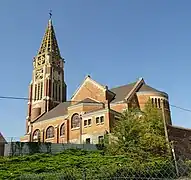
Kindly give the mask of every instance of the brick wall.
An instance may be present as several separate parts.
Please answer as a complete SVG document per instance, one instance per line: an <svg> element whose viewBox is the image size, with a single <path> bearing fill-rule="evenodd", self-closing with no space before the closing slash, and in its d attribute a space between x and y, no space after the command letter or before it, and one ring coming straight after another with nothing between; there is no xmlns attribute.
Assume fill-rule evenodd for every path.
<svg viewBox="0 0 191 180"><path fill-rule="evenodd" d="M101 102L105 102L106 98L106 90L103 90L105 89L98 86L90 81L86 81L85 83L84 81L84 85L80 87L80 89L76 95L72 99L72 101L80 101L87 98L87 97L97 100Z"/></svg>
<svg viewBox="0 0 191 180"><path fill-rule="evenodd" d="M169 125L168 124L168 128L169 140L174 142L175 152L177 157L182 158L186 158L191 159L191 129L181 128L183 127L177 127Z"/></svg>
<svg viewBox="0 0 191 180"><path fill-rule="evenodd" d="M110 108L115 111L122 113L126 108L127 110L127 103L121 103L117 104L111 104Z"/></svg>
<svg viewBox="0 0 191 180"><path fill-rule="evenodd" d="M5 143L0 142L0 156L4 156L4 151Z"/></svg>
<svg viewBox="0 0 191 180"><path fill-rule="evenodd" d="M1 134L0 132L0 156L4 156L4 152L5 144L6 143L4 138Z"/></svg>

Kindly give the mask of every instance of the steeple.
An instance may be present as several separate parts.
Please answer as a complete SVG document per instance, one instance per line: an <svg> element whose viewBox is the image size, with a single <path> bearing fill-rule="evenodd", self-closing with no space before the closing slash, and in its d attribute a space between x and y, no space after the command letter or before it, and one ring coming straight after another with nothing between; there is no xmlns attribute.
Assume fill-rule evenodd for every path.
<svg viewBox="0 0 191 180"><path fill-rule="evenodd" d="M60 52L58 46L57 40L56 38L54 29L51 17L52 15L53 14L49 13L50 15L50 19L49 19L47 27L42 41L41 44L40 48L38 52L38 55L41 55L47 52L50 52L55 55L61 57Z"/></svg>
<svg viewBox="0 0 191 180"><path fill-rule="evenodd" d="M60 103L66 101L66 90L67 86L64 80L64 61L61 57L56 38L54 29L51 18L52 14L50 13L50 17L40 48L37 55L33 59L33 65L32 80L30 85L29 94L29 99L30 99L28 107L27 120L27 126L28 128L28 123L32 123L41 115L49 111Z"/></svg>

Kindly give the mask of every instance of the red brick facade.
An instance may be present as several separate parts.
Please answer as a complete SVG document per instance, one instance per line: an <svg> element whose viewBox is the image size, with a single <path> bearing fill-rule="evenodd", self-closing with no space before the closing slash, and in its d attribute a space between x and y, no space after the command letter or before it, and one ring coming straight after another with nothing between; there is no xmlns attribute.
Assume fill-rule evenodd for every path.
<svg viewBox="0 0 191 180"><path fill-rule="evenodd" d="M63 143L98 143L100 138L104 136L104 134L110 132L115 122L115 118L116 118L126 109L134 107L144 108L144 104L152 97L160 99L164 99L169 100L165 93L153 91L141 91L140 87L145 85L143 81L137 85L137 83L131 88L136 90L130 92L133 94L129 94L128 99L126 99L128 92L124 94L123 101L119 101L115 102L115 98L118 98L116 94L112 93L112 89L110 90L105 86L103 86L91 79L91 77L87 76L82 84L72 97L70 105L66 107L65 112L59 115L57 112L62 111L55 108L36 120L32 125L30 139L31 141L35 140L36 141L33 137L34 131L35 133L38 128L41 133L40 136L40 141L46 142ZM52 137L47 138L47 130L50 126L54 129ZM78 113L78 120L77 125L73 126L73 116ZM61 128L64 123L64 135ZM166 110L170 115L170 108ZM133 87L138 85L140 88ZM27 140L29 137L25 136ZM46 117L46 114L50 116ZM55 116L51 116L52 113ZM61 106L61 104L57 107Z"/></svg>

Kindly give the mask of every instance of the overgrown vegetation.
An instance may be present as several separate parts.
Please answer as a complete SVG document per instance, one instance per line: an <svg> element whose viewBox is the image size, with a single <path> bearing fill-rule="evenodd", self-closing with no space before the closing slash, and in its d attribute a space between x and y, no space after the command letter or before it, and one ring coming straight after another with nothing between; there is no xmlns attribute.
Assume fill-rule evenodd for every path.
<svg viewBox="0 0 191 180"><path fill-rule="evenodd" d="M82 179L83 175L90 179L103 178L110 177L118 177L119 175L130 176L140 175L141 174L148 177L152 176L157 177L165 176L164 177L174 176L174 168L173 164L169 161L162 158L158 158L150 160L142 159L141 165L139 160L133 159L127 156L108 156L102 155L102 151L94 151L72 150L67 150L62 153L56 155L42 154L36 154L28 156L9 157L0 159L0 179L19 179L22 175L22 179L29 179L34 178L39 179L44 177L44 179L58 179L65 176L70 177L69 179ZM148 173L148 168L151 170Z"/></svg>
<svg viewBox="0 0 191 180"><path fill-rule="evenodd" d="M87 177L89 179L110 178L111 179L115 177L132 177L159 178L172 178L176 176L176 173L173 162L170 155L170 151L165 140L164 127L161 112L157 109L152 107L151 103L149 101L142 113L136 110L125 111L117 122L112 130L112 135L106 136L104 144L99 145L97 146L99 150L95 151L74 150L66 150L59 154L54 155L48 154L34 154L29 156L7 157L0 159L0 179L83 179L83 177ZM38 147L34 147L35 152L38 152Z"/></svg>

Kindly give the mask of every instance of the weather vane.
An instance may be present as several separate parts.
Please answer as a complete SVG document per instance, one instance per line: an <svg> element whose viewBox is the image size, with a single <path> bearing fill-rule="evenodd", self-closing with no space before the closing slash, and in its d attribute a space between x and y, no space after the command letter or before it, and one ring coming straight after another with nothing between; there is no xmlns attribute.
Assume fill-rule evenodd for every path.
<svg viewBox="0 0 191 180"><path fill-rule="evenodd" d="M52 15L52 11L51 9L49 13L50 18L51 20Z"/></svg>

